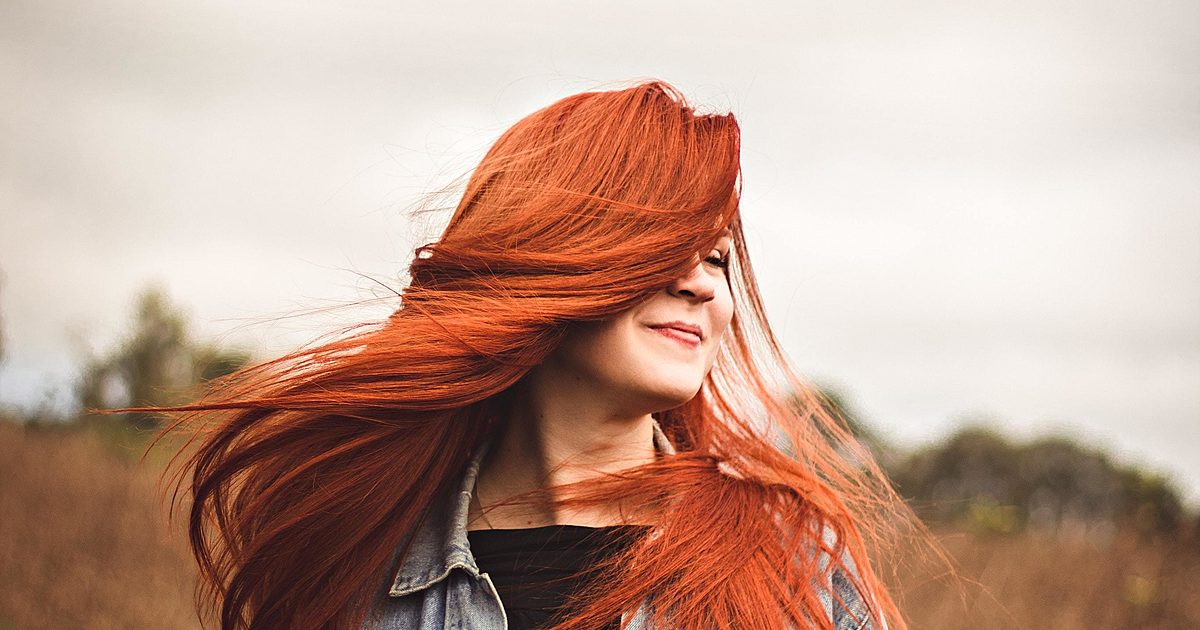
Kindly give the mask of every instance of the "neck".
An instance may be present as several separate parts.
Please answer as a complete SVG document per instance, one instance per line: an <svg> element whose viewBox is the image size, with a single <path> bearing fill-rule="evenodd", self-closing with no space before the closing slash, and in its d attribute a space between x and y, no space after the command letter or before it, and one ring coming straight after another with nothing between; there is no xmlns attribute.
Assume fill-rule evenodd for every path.
<svg viewBox="0 0 1200 630"><path fill-rule="evenodd" d="M476 483L476 496L483 509L522 492L580 481L651 462L656 458L653 437L653 417L648 413L634 413L609 403L614 397L603 396L586 382L530 372L533 377L524 381L508 412L504 427L491 446ZM548 501L538 504L500 506L470 520L473 528L518 528L557 524L600 526L624 522L619 506L556 511Z"/></svg>

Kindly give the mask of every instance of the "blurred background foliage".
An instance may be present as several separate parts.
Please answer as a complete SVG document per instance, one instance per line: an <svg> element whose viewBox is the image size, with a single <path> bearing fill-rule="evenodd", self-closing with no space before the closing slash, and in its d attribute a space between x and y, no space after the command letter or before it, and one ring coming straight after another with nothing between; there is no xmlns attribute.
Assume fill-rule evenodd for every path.
<svg viewBox="0 0 1200 630"><path fill-rule="evenodd" d="M130 457L139 457L166 420L161 415L143 412L109 413L105 410L133 407L171 406L197 399L212 381L234 372L253 360L252 351L194 338L183 310L160 287L150 286L138 295L124 336L108 349L99 353L87 347L80 351L80 367L73 394L77 412L63 414L44 407L21 413L10 410L9 415L33 430L84 430L93 433L108 447Z"/></svg>
<svg viewBox="0 0 1200 630"><path fill-rule="evenodd" d="M1103 542L1111 540L1118 531L1131 530L1146 536L1188 536L1200 523L1196 515L1188 512L1177 488L1165 476L1133 465L1117 462L1108 454L1060 434L1023 441L1011 439L994 427L969 421L943 440L907 451L891 443L855 412L841 393L827 387L822 392L827 405L882 466L899 493L927 523L959 525L977 533L1008 534L1026 530Z"/></svg>
<svg viewBox="0 0 1200 630"><path fill-rule="evenodd" d="M222 348L213 343L193 340L183 314L159 288L149 288L138 297L134 316L128 335L112 350L102 355L90 355L85 357L75 393L85 416L94 417L94 410L130 407L169 406L184 403L196 397L208 382L236 371L251 360L250 353L243 350ZM160 420L151 413L131 412L120 416L119 420L136 429L154 429Z"/></svg>
<svg viewBox="0 0 1200 630"><path fill-rule="evenodd" d="M1200 598L1193 585L1200 580L1200 520L1168 479L1061 435L1020 441L984 424L968 424L939 442L906 449L891 443L853 408L846 396L832 387L822 387L822 400L884 468L899 492L936 533L955 563L952 575L914 556L884 567L914 628L1200 628ZM0 408L0 533L0 628L64 627L197 627L191 597L195 573L179 529L164 527L165 508L155 487L164 462L180 444L169 440L143 458L149 441L163 424L163 417L144 413L106 414L99 411L118 407L172 405L196 398L214 381L257 359L253 352L196 338L182 309L160 289L150 287L137 297L124 337L105 351L82 351L75 391L77 413ZM3 358L2 287L0 283L0 362Z"/></svg>

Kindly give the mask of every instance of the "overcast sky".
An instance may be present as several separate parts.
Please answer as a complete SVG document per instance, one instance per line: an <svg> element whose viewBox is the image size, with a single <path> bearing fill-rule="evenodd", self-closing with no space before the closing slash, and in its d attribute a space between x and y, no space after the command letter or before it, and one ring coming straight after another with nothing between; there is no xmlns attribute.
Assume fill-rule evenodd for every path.
<svg viewBox="0 0 1200 630"><path fill-rule="evenodd" d="M405 213L423 194L466 172L501 131L523 115L569 93L637 78L662 78L700 104L737 113L743 129L744 219L774 328L799 366L818 381L839 387L872 424L904 445L941 438L968 418L985 418L1017 437L1063 432L1174 476L1193 502L1200 499L1200 127L1200 3L1159 1L823 2L243 2L6 0L0 4L0 320L8 351L0 373L0 400L25 406L66 391L80 346L111 348L140 290L156 281L183 305L202 334L279 351L371 311L272 322L278 316L372 296L371 276L394 284L416 245L438 227L409 225Z"/></svg>

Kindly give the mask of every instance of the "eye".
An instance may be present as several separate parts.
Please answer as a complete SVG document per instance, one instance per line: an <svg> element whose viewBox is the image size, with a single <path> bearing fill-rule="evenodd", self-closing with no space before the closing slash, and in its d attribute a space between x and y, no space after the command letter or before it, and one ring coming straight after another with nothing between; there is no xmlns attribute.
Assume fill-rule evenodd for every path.
<svg viewBox="0 0 1200 630"><path fill-rule="evenodd" d="M714 249L705 260L707 262L723 269L727 269L729 265L729 255L720 251L719 249Z"/></svg>

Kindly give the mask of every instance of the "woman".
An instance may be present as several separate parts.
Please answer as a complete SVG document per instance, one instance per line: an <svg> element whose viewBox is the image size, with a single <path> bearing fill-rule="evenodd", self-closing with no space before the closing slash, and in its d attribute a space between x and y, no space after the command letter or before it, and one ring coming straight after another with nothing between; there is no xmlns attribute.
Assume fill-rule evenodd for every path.
<svg viewBox="0 0 1200 630"><path fill-rule="evenodd" d="M180 471L190 493L190 536L206 587L201 593L224 627L512 628L554 624L554 628L870 628L905 627L865 551L890 522L910 518L873 464L815 394L797 378L770 332L745 250L739 211L739 129L732 115L698 114L668 84L648 82L622 90L576 94L531 114L503 134L479 164L441 238L417 249L398 310L386 321L235 374L181 420L211 419Z"/></svg>

